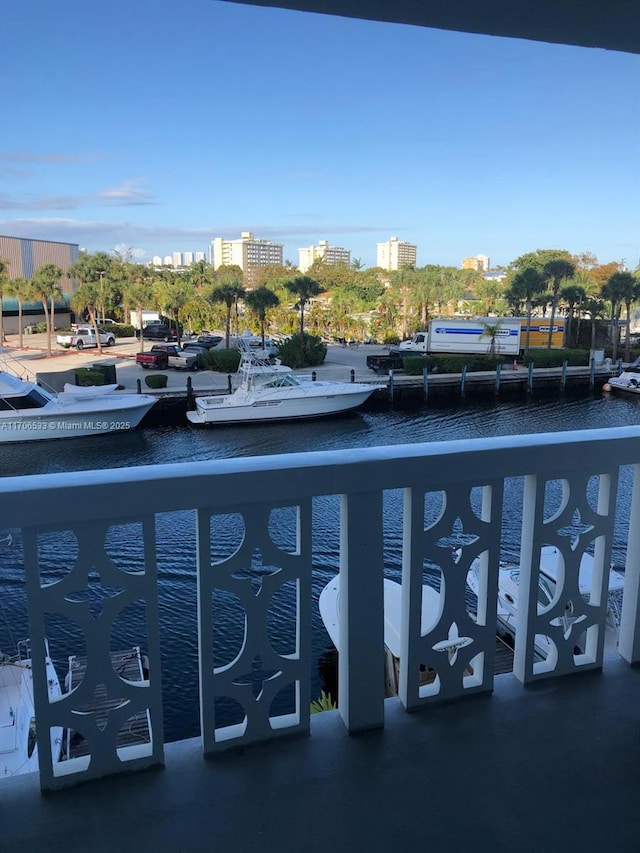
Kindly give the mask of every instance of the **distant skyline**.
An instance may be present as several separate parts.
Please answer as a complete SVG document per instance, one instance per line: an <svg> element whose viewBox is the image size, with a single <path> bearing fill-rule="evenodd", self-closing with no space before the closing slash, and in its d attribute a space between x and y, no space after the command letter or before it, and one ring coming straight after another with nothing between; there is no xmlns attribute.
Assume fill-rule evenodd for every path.
<svg viewBox="0 0 640 853"><path fill-rule="evenodd" d="M28 0L3 18L3 129L0 139L0 234L74 242L90 251L132 248L137 261L179 252L207 252L212 238L237 239L243 230L284 245L284 258L298 264L298 249L326 240L372 267L376 262L376 244L395 236L418 247L417 262L460 266L462 258L486 253L494 265L505 265L524 252L546 247L593 252L601 263L623 259L631 269L640 261L640 59L633 55L198 0L178 6L168 0L113 0L105 13L83 0Z"/></svg>

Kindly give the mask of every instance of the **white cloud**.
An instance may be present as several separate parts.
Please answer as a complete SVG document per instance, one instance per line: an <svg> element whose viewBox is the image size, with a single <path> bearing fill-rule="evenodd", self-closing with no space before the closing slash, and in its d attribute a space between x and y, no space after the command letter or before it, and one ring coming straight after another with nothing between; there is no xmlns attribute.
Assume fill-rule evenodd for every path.
<svg viewBox="0 0 640 853"><path fill-rule="evenodd" d="M152 194L139 186L141 182L140 179L132 179L125 182L120 186L104 190L96 194L96 199L105 201L110 204L119 205L147 205L156 203Z"/></svg>

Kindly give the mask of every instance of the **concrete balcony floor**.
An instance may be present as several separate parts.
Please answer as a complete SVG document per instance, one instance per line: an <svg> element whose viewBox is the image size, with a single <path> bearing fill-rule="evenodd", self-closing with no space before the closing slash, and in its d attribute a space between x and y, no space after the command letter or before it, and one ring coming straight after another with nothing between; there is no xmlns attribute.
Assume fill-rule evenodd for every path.
<svg viewBox="0 0 640 853"><path fill-rule="evenodd" d="M395 699L386 701L386 729L349 737L336 711L313 716L310 738L290 739L202 760L199 739L166 746L166 768L102 780L44 797L40 795L37 775L0 782L0 852L38 853L45 850L192 853L203 851L314 853L318 851L527 851L536 852L640 851L640 672L617 658L607 658L604 671L522 688L511 675L497 677L494 694L407 715Z"/></svg>

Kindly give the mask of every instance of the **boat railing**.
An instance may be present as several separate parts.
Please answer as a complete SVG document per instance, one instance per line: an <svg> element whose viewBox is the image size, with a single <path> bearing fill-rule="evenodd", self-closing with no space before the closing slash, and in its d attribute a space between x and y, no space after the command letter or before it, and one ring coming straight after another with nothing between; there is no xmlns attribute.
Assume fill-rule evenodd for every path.
<svg viewBox="0 0 640 853"><path fill-rule="evenodd" d="M350 733L385 725L383 579L392 567L402 578L399 697L408 712L493 691L499 566L507 545L521 557L513 675L524 685L600 669L606 664L603 647L607 610L607 575L614 541L626 543L625 572L618 652L629 663L640 664L640 427L613 429L369 448L0 479L0 518L24 564L38 732L60 726L80 732L87 740L91 761L54 763L48 749L39 750L41 787L49 790L101 776L163 763L163 691L161 657L170 654L160 621L164 571L174 576L191 553L198 596L192 606L193 635L181 637L198 655L200 728L203 754L309 731L313 671L314 569L332 553L341 576L338 710ZM50 619L70 625L87 655L88 665L81 684L55 701L48 700L45 651ZM130 631L128 618L144 638L150 677L141 683L125 680L113 669L110 653L117 629ZM536 556L546 544L558 547L564 565L552 603L539 605ZM441 607L436 621L422 632L420 601L426 571L437 580ZM150 719L150 741L118 747L115 734L142 713ZM101 728L85 709L97 693L122 700L108 711L109 724ZM593 585L588 602L578 595L580 558L588 549L594 558ZM477 601L470 603L466 577L475 560L478 566ZM536 653L536 635L548 636L553 651L542 661ZM561 623L567 597L574 605L572 626ZM419 676L427 667L436 673L428 684ZM576 650L577 630L587 638L582 649Z"/></svg>

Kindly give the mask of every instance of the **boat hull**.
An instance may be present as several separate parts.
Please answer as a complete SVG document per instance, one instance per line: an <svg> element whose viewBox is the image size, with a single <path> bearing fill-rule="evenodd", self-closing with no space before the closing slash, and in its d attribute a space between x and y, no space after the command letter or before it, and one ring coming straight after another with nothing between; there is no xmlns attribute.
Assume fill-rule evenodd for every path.
<svg viewBox="0 0 640 853"><path fill-rule="evenodd" d="M109 400L111 407L99 409L82 404L81 400L77 406L56 405L17 414L12 412L0 412L0 444L44 440L85 437L132 430L138 426L144 416L156 402L155 398L145 395L132 395L128 399L122 395L121 401Z"/></svg>
<svg viewBox="0 0 640 853"><path fill-rule="evenodd" d="M215 425L257 423L326 417L344 413L360 408L376 389L368 386L355 387L347 384L342 388L336 388L334 384L329 384L325 391L320 388L303 396L270 395L251 400L240 399L233 394L196 400L196 410L187 413L188 420L195 425Z"/></svg>

